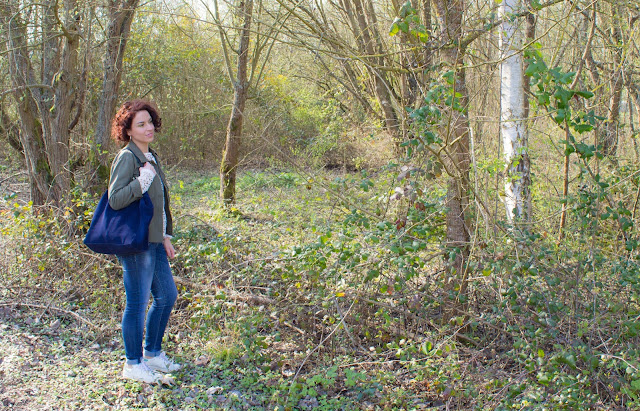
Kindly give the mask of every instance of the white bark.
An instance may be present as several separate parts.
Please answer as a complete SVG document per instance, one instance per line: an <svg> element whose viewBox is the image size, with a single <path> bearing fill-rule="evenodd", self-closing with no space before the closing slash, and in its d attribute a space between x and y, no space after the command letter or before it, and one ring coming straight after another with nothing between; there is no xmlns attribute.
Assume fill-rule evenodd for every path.
<svg viewBox="0 0 640 411"><path fill-rule="evenodd" d="M523 83L522 29L519 25L519 20L513 16L520 11L520 0L503 0L500 6L500 17L504 20L500 33L500 48L502 59L500 70L501 74L501 107L500 128L503 142L505 165L505 203L508 221L512 223L518 221L528 221L530 217L530 167L528 155L528 141L526 120L524 116L525 97Z"/></svg>

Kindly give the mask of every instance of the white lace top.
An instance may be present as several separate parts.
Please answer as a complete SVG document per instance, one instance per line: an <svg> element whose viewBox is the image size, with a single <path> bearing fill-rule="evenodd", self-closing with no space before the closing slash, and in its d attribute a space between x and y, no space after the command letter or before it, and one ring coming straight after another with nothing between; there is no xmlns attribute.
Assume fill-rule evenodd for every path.
<svg viewBox="0 0 640 411"><path fill-rule="evenodd" d="M147 192L153 181L156 175L155 169L149 169L143 168L141 171L140 176L137 178L140 184L143 195L146 191ZM163 204L162 208L163 212L163 233L164 237L171 237L166 234L167 219L164 204L164 195L163 198ZM152 153L148 152L143 154L150 162L155 163L156 161ZM160 182L164 193L164 186L160 178Z"/></svg>

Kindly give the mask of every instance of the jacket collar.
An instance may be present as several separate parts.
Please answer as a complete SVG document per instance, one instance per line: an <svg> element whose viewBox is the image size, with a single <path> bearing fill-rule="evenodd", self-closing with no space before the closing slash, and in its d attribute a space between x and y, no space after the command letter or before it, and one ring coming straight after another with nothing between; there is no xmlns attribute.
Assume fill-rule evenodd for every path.
<svg viewBox="0 0 640 411"><path fill-rule="evenodd" d="M140 162L144 164L144 163L149 161L136 144L130 141L125 148L128 149L136 155L136 156L140 161ZM155 159L156 155L154 151L150 148L149 147L149 151L153 154Z"/></svg>

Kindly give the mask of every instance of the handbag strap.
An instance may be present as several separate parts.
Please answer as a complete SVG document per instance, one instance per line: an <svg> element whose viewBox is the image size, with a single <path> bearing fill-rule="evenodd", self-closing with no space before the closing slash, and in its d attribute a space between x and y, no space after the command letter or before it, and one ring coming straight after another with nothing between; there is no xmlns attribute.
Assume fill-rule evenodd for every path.
<svg viewBox="0 0 640 411"><path fill-rule="evenodd" d="M134 157L136 161L140 167L144 166L144 163L142 163L135 153L131 150L130 149L125 147L125 149L131 153Z"/></svg>

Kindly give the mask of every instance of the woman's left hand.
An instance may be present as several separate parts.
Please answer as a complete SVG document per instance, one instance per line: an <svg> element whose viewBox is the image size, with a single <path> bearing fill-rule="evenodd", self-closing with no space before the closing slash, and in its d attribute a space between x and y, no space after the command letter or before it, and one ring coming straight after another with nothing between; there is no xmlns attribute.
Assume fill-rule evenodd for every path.
<svg viewBox="0 0 640 411"><path fill-rule="evenodd" d="M176 252L173 246L169 237L165 237L163 241L163 244L168 258L171 259L175 258L176 254Z"/></svg>

